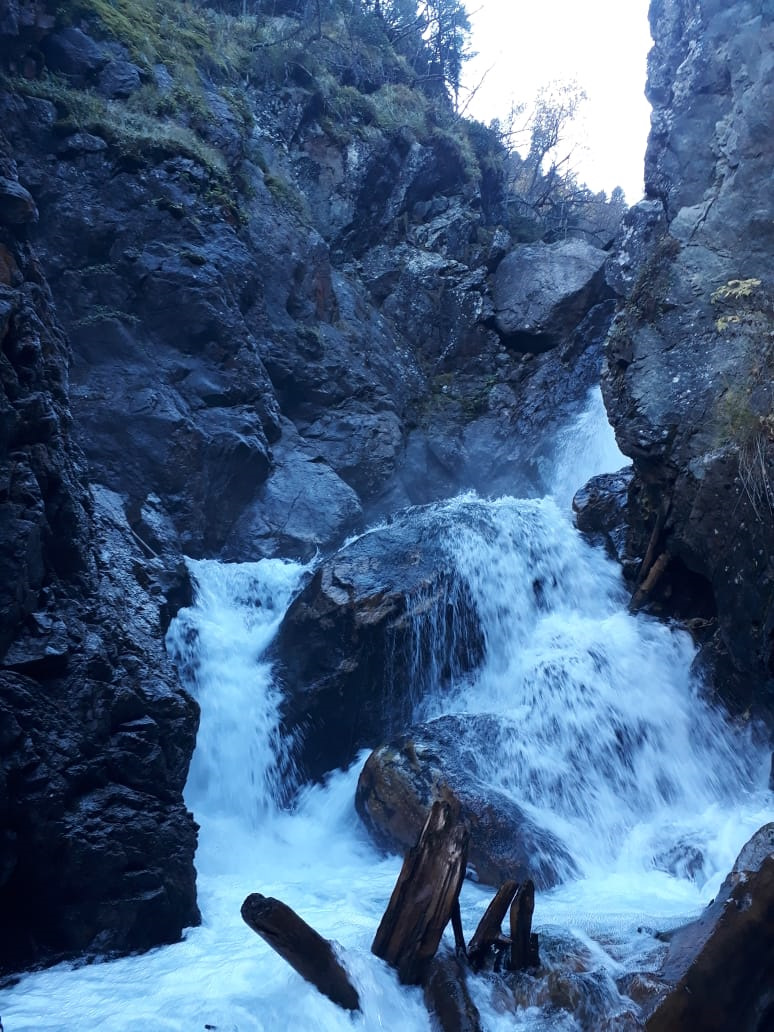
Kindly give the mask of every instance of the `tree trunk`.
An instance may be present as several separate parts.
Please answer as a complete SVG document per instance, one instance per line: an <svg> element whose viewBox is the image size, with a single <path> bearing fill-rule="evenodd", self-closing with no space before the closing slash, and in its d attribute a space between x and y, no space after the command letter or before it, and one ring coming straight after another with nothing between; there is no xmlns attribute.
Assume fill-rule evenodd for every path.
<svg viewBox="0 0 774 1032"><path fill-rule="evenodd" d="M350 982L348 975L335 954L332 945L298 916L290 907L280 901L255 893L247 897L242 905L241 912L244 921L305 979L335 1003L345 1009L353 1011L360 1009L358 993Z"/></svg>
<svg viewBox="0 0 774 1032"><path fill-rule="evenodd" d="M534 883L530 880L526 880L520 887L511 905L510 913L511 947L510 966L511 970L521 970L538 964L537 943L537 936L531 934L531 926L534 909Z"/></svg>
<svg viewBox="0 0 774 1032"><path fill-rule="evenodd" d="M371 951L397 969L400 980L405 984L421 984L458 899L466 867L469 832L447 801L436 801L433 805L416 846L407 854L387 908L382 918Z"/></svg>

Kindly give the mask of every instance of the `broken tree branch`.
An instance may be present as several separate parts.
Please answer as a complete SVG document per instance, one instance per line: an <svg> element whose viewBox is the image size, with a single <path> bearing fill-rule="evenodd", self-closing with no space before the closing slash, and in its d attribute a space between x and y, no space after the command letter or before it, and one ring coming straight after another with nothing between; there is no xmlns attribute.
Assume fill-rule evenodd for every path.
<svg viewBox="0 0 774 1032"><path fill-rule="evenodd" d="M538 965L537 946L537 936L531 935L531 927L534 908L534 883L530 880L526 880L519 888L512 902L510 910L511 948L510 959L510 968L515 971Z"/></svg>
<svg viewBox="0 0 774 1032"><path fill-rule="evenodd" d="M479 970L483 964L490 947L500 943L502 939L501 926L506 913L518 889L518 883L514 881L506 881L499 889L483 915L471 940L468 949L468 958L474 971Z"/></svg>

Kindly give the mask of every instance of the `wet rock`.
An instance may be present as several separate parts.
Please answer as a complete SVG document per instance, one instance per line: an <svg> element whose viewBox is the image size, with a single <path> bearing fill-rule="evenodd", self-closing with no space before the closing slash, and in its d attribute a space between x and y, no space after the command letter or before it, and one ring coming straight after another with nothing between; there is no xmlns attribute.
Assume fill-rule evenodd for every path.
<svg viewBox="0 0 774 1032"><path fill-rule="evenodd" d="M541 244L517 247L499 263L495 276L493 297L497 330L507 345L518 350L538 352L550 349L569 335L595 301L605 295L604 267L607 257L605 252L581 241L571 240L551 245Z"/></svg>
<svg viewBox="0 0 774 1032"><path fill-rule="evenodd" d="M319 550L334 546L360 524L362 512L357 494L325 461L303 442L290 424L280 444L273 449L274 468L252 503L246 509L230 532L225 545L225 555L237 557L259 550L261 554L291 556L307 561Z"/></svg>
<svg viewBox="0 0 774 1032"><path fill-rule="evenodd" d="M573 1027L588 1032L636 1032L644 1026L631 1000L622 994L608 972L599 970L598 961L586 944L570 932L550 927L541 931L541 964L538 970L502 974L502 999L516 1013L523 1013L524 1009L538 1007L543 1018L561 1029L570 1019Z"/></svg>
<svg viewBox="0 0 774 1032"><path fill-rule="evenodd" d="M18 182L4 177L0 177L0 220L8 225L20 225L30 222L35 222L38 218L38 210L30 193Z"/></svg>
<svg viewBox="0 0 774 1032"><path fill-rule="evenodd" d="M630 497L634 475L630 467L616 473L599 475L591 479L574 497L572 503L576 526L592 543L603 545L610 556L620 562L628 580L634 580L647 550L648 542L645 528L640 528L638 535L633 525Z"/></svg>
<svg viewBox="0 0 774 1032"><path fill-rule="evenodd" d="M139 68L131 62L123 59L117 59L109 62L102 70L99 76L98 85L99 92L110 99L121 98L127 98L141 87L141 77Z"/></svg>
<svg viewBox="0 0 774 1032"><path fill-rule="evenodd" d="M429 514L425 521L421 516L398 518L390 525L365 534L322 563L289 609L281 627L274 648L285 693L282 728L296 743L296 760L304 776L319 778L327 771L351 762L358 750L384 740L410 721L415 706L426 692L443 690L450 677L474 666L481 656L481 639L473 606L463 586L453 576L437 542L437 528Z"/></svg>
<svg viewBox="0 0 774 1032"><path fill-rule="evenodd" d="M774 946L770 932L774 918L774 825L770 824L760 829L743 849L714 901L697 920L671 933L667 958L658 974L669 989L647 1018L647 1032L658 1032L681 1028L701 1028L711 1032L732 1028L749 1029L760 1032L769 1027L774 1015L774 1002L771 995L771 971L774 964Z"/></svg>
<svg viewBox="0 0 774 1032"><path fill-rule="evenodd" d="M81 85L91 79L108 61L108 56L98 43L76 26L69 26L48 34L41 44L48 68L52 71L64 73Z"/></svg>
<svg viewBox="0 0 774 1032"><path fill-rule="evenodd" d="M369 831L380 846L404 853L415 844L434 798L448 799L460 806L460 815L471 827L468 864L478 881L497 887L510 878L521 882L530 877L539 889L552 887L576 871L571 857L557 838L531 821L513 798L488 784L476 761L497 732L497 718L485 716L448 716L415 726L389 744L374 751L368 759L358 781L356 808Z"/></svg>
<svg viewBox="0 0 774 1032"><path fill-rule="evenodd" d="M654 868L665 871L680 879L698 881L704 873L705 858L701 849L689 841L681 840L667 850L656 855L653 859Z"/></svg>
<svg viewBox="0 0 774 1032"><path fill-rule="evenodd" d="M648 93L654 109L646 159L647 206L630 215L618 285L628 298L609 336L603 386L607 408L622 451L634 460L637 521L653 531L664 500L671 509L658 541L659 554L668 553L672 598L680 601L684 615L706 618L708 608L717 612L717 634L703 649L704 668L729 706L742 712L751 706L771 722L774 663L774 612L772 605L774 540L768 491L774 475L774 448L766 420L771 407L767 392L774 360L771 344L774 321L771 169L774 138L771 63L774 28L770 16L753 0L698 7L687 0L661 0L650 9L654 48L650 56ZM670 600L663 596L660 611L670 616Z"/></svg>

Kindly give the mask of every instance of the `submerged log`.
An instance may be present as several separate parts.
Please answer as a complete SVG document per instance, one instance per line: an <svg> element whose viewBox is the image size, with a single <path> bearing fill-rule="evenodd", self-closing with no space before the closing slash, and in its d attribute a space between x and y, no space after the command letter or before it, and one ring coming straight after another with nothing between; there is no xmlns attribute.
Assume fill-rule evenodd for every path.
<svg viewBox="0 0 774 1032"><path fill-rule="evenodd" d="M486 910L478 925L468 947L468 958L474 971L478 971L482 966L491 947L502 944L503 940L501 929L502 922L509 907L518 889L518 883L514 881L506 881L500 888Z"/></svg>
<svg viewBox="0 0 774 1032"><path fill-rule="evenodd" d="M537 966L539 962L538 957L537 936L531 933L532 918L534 910L534 884L530 879L520 886L511 905L510 914L511 943L510 960L510 968L515 971Z"/></svg>
<svg viewBox="0 0 774 1032"><path fill-rule="evenodd" d="M435 957L431 962L424 986L424 994L427 1007L434 1017L441 1032L483 1032L479 1013L470 995L467 985L464 961L454 954L447 953Z"/></svg>
<svg viewBox="0 0 774 1032"><path fill-rule="evenodd" d="M360 1010L359 996L346 971L336 956L332 944L313 929L290 908L279 900L254 893L246 898L241 908L241 914L245 922L305 979L340 1007L351 1011Z"/></svg>
<svg viewBox="0 0 774 1032"><path fill-rule="evenodd" d="M417 844L408 853L372 945L372 952L397 969L401 982L411 985L422 983L458 899L466 868L469 831L448 802L436 800L431 809Z"/></svg>

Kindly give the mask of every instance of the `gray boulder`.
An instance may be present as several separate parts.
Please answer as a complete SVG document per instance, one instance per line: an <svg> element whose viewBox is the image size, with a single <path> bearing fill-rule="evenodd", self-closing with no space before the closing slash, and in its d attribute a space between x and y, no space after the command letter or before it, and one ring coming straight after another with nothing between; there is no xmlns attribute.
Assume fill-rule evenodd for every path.
<svg viewBox="0 0 774 1032"><path fill-rule="evenodd" d="M0 177L0 221L8 225L22 225L29 222L36 222L38 218L38 211L32 196L20 183L8 178Z"/></svg>
<svg viewBox="0 0 774 1032"><path fill-rule="evenodd" d="M49 35L42 41L41 46L48 67L51 71L63 73L80 84L92 79L107 62L109 58L104 49L91 37L75 26L68 26Z"/></svg>
<svg viewBox="0 0 774 1032"><path fill-rule="evenodd" d="M351 763L359 750L386 740L408 724L426 692L441 690L451 677L472 668L481 658L482 644L477 617L468 592L454 575L438 543L438 520L419 511L396 519L389 525L359 537L322 564L286 614L275 644L278 672L285 687L283 710L283 736L295 743L295 761L302 776L320 778L331 769Z"/></svg>
<svg viewBox="0 0 774 1032"><path fill-rule="evenodd" d="M548 350L570 335L597 298L601 299L605 289L604 268L608 253L579 240L569 240L550 245L540 244L518 247L505 257L496 270L494 286L495 321L498 332L508 345L522 351L537 352Z"/></svg>
<svg viewBox="0 0 774 1032"><path fill-rule="evenodd" d="M111 99L128 97L141 87L140 69L130 61L119 59L109 62L101 71L98 84L99 92Z"/></svg>

